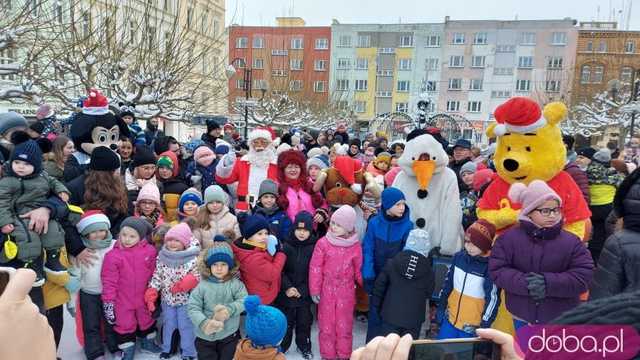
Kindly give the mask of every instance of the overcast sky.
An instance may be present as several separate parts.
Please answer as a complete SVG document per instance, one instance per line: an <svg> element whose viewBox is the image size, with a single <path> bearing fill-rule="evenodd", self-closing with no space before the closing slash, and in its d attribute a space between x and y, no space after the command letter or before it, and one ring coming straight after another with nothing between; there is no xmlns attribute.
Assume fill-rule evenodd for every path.
<svg viewBox="0 0 640 360"><path fill-rule="evenodd" d="M453 0L281 0L227 0L226 23L260 26L274 26L276 16L300 16L311 26L329 26L333 17L342 23L384 23L443 22L445 16L449 15L452 20L481 19L510 20L517 18L521 20L530 19L557 19L568 17L582 21L600 20L607 21L611 18L610 14L615 13L613 17L621 23L620 9L627 9L632 0ZM630 30L640 30L640 1L636 0L631 12ZM625 25L620 23L619 28L624 29Z"/></svg>

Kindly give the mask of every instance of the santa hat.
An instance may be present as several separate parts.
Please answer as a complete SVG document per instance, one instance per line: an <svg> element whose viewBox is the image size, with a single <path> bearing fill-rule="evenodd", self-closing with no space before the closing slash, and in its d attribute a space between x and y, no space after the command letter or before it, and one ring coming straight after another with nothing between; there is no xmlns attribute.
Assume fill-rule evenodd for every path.
<svg viewBox="0 0 640 360"><path fill-rule="evenodd" d="M334 162L333 167L337 170L340 175L351 188L354 192L358 193L362 193L361 185L356 183L355 182L355 173L359 168L355 160L348 156L337 156Z"/></svg>
<svg viewBox="0 0 640 360"><path fill-rule="evenodd" d="M271 142L274 140L273 133L267 129L265 128L256 128L250 132L248 137L248 141L250 144L253 140L261 138L265 139Z"/></svg>
<svg viewBox="0 0 640 360"><path fill-rule="evenodd" d="M542 117L542 112L540 106L532 99L524 97L514 97L496 108L494 115L498 124L494 127L494 135L501 136L508 132L525 133L533 132L547 124L546 118Z"/></svg>
<svg viewBox="0 0 640 360"><path fill-rule="evenodd" d="M103 95L96 89L91 89L87 98L83 102L82 113L90 115L103 115L109 112L109 104L107 98Z"/></svg>
<svg viewBox="0 0 640 360"><path fill-rule="evenodd" d="M84 212L82 216L76 225L77 230L80 234L85 235L94 231L101 230L109 230L111 226L109 218L100 210L90 210Z"/></svg>

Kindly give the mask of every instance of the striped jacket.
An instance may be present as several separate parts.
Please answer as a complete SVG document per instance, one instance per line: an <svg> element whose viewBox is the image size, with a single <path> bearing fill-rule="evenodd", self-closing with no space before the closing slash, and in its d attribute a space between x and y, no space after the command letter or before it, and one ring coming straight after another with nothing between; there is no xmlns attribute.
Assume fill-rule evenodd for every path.
<svg viewBox="0 0 640 360"><path fill-rule="evenodd" d="M500 299L497 287L493 283L489 276L488 267L488 257L471 256L463 249L454 255L452 262L442 287L440 295L441 303L438 309L439 316L443 317L448 312L448 320L454 327L461 329L466 325L485 328L489 328L496 317Z"/></svg>

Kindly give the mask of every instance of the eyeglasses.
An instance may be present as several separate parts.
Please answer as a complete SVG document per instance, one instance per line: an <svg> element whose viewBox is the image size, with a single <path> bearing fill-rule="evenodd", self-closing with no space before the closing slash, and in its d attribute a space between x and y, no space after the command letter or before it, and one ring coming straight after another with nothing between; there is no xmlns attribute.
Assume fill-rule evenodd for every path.
<svg viewBox="0 0 640 360"><path fill-rule="evenodd" d="M562 209L560 208L562 207L557 207L553 208L540 208L533 210L539 212L541 215L546 216L554 216L560 213Z"/></svg>

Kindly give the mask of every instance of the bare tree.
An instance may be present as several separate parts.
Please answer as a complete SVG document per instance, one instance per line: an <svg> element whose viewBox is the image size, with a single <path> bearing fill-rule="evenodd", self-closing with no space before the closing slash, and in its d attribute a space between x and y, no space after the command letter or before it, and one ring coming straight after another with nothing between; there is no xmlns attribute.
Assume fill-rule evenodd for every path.
<svg viewBox="0 0 640 360"><path fill-rule="evenodd" d="M578 134L588 138L594 136L601 136L607 127L613 127L617 128L620 135L620 139L624 139L628 130L630 124L632 108L628 105L631 94L630 87L624 87L622 91L618 91L615 95L610 91L604 91L596 94L587 102L582 102L573 107L571 112L572 116L567 120L561 123L563 131L573 134Z"/></svg>

